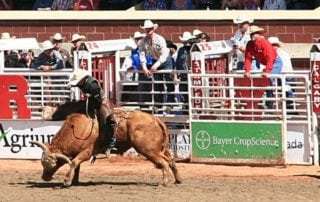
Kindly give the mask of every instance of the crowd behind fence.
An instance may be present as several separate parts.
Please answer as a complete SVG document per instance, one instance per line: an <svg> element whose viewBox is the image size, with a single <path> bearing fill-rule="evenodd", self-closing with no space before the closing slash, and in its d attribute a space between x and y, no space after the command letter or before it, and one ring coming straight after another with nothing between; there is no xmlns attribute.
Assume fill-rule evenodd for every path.
<svg viewBox="0 0 320 202"><path fill-rule="evenodd" d="M201 10L206 9L215 10L219 9L238 10L280 10L291 9L295 10L306 9L313 9L320 6L320 0L245 0L178 0L107 0L23 0L25 1L17 0L2 0L0 3L0 9L3 10L72 10L125 10L135 6L136 9L151 10Z"/></svg>

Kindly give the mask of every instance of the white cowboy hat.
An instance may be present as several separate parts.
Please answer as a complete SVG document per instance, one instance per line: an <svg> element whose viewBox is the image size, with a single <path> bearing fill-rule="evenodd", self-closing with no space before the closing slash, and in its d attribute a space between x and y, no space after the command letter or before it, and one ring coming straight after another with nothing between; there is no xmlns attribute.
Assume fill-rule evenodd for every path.
<svg viewBox="0 0 320 202"><path fill-rule="evenodd" d="M250 25L249 34L251 34L259 32L264 32L264 29L260 27L253 25L251 27Z"/></svg>
<svg viewBox="0 0 320 202"><path fill-rule="evenodd" d="M146 35L138 31L136 33L135 31L133 38L135 39L140 38L144 38Z"/></svg>
<svg viewBox="0 0 320 202"><path fill-rule="evenodd" d="M179 38L182 42L183 42L196 38L189 32L183 32L182 38L180 35Z"/></svg>
<svg viewBox="0 0 320 202"><path fill-rule="evenodd" d="M64 38L61 33L55 33L51 38L56 41L60 41L64 40L65 36Z"/></svg>
<svg viewBox="0 0 320 202"><path fill-rule="evenodd" d="M277 45L282 46L283 44L279 39L278 37L269 37L268 40L271 44L273 44Z"/></svg>
<svg viewBox="0 0 320 202"><path fill-rule="evenodd" d="M88 76L90 76L90 73L86 70L81 69L77 69L73 74L69 81L69 86L75 86L83 79Z"/></svg>
<svg viewBox="0 0 320 202"><path fill-rule="evenodd" d="M87 38L83 35L81 35L77 33L73 34L72 37L71 42L74 42L80 40L84 40Z"/></svg>
<svg viewBox="0 0 320 202"><path fill-rule="evenodd" d="M4 33L1 33L1 39L11 39L10 33L6 32L2 32Z"/></svg>
<svg viewBox="0 0 320 202"><path fill-rule="evenodd" d="M242 24L246 22L250 23L249 24L253 23L254 20L246 17L239 17L233 20L234 25L235 24Z"/></svg>
<svg viewBox="0 0 320 202"><path fill-rule="evenodd" d="M195 36L205 33L201 31L202 30L196 29L194 30L193 31L193 36Z"/></svg>
<svg viewBox="0 0 320 202"><path fill-rule="evenodd" d="M152 28L157 29L158 28L158 24L154 24L151 20L146 20L145 19L144 24L143 26L139 26L143 29L145 29Z"/></svg>
<svg viewBox="0 0 320 202"><path fill-rule="evenodd" d="M41 42L41 47L42 51L49 50L54 48L54 46L50 40L48 40L44 41L42 44Z"/></svg>

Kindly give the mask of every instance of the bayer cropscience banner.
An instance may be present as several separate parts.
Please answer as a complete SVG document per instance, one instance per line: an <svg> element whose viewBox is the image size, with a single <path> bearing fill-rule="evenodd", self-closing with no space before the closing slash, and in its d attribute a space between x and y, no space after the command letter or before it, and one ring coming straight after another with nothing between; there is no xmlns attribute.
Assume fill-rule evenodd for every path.
<svg viewBox="0 0 320 202"><path fill-rule="evenodd" d="M242 163L265 164L283 164L284 160L282 142L282 127L280 123L226 123L204 122L191 122L192 140L192 161L202 161L228 163Z"/></svg>
<svg viewBox="0 0 320 202"><path fill-rule="evenodd" d="M47 121L43 121L29 120L23 121L19 120L11 121L0 121L0 159L40 159L42 154L42 150L37 146L30 143L30 141L37 141L45 143L49 143L57 132L58 132L63 122Z"/></svg>

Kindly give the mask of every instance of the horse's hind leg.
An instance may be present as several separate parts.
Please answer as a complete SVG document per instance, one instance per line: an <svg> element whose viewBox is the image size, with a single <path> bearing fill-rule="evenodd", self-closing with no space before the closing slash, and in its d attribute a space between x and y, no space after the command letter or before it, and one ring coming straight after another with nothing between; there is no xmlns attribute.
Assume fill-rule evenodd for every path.
<svg viewBox="0 0 320 202"><path fill-rule="evenodd" d="M75 169L75 173L72 181L72 185L76 185L79 184L79 179L80 169L80 165Z"/></svg>
<svg viewBox="0 0 320 202"><path fill-rule="evenodd" d="M174 175L176 185L177 184L181 184L182 182L182 180L177 168L174 160L170 152L168 151L170 150L165 150L165 154L164 152L165 155L168 159L169 166L171 169Z"/></svg>

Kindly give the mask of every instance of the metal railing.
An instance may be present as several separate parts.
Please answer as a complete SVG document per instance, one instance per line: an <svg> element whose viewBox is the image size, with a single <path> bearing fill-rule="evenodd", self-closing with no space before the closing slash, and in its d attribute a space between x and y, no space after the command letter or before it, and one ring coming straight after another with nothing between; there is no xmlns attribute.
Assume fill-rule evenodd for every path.
<svg viewBox="0 0 320 202"><path fill-rule="evenodd" d="M68 85L69 80L72 73L71 71L64 71L42 72L38 72L28 70L30 71L24 71L6 72L2 75L19 75L24 76L28 83L28 89L26 97L29 109L31 109L31 119L42 119L42 107L49 105L57 105L65 102L69 100L74 96L75 96ZM13 111L14 116L17 111L17 105L13 100L10 104L10 107Z"/></svg>
<svg viewBox="0 0 320 202"><path fill-rule="evenodd" d="M120 106L136 108L153 114L159 116L166 117L175 116L173 117L182 116L188 116L189 109L188 108L188 85L187 76L188 72L184 71L161 70L148 77L141 72L132 72L120 71L122 79L118 83L119 88L118 96L120 96L118 103ZM179 80L174 80L175 75L181 79Z"/></svg>
<svg viewBox="0 0 320 202"><path fill-rule="evenodd" d="M204 75L194 74L189 75L190 98L189 102L190 110L190 116L194 119L234 120L255 120L260 121L281 120L285 119L289 121L306 121L310 120L311 114L311 96L309 75L304 73L298 74L284 74L272 75L268 78L264 78L259 74L253 74L251 79L244 78L242 74L208 74ZM212 80L219 80L219 82L215 82Z"/></svg>

